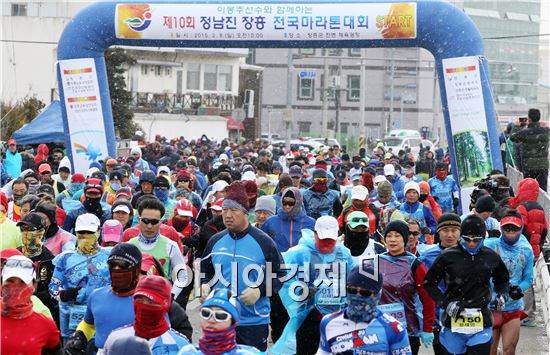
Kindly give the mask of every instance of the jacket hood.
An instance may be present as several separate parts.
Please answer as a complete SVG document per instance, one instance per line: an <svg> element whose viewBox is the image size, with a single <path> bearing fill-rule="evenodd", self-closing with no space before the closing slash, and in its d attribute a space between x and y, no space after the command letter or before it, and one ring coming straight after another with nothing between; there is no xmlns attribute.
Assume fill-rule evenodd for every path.
<svg viewBox="0 0 550 355"><path fill-rule="evenodd" d="M65 158L64 156L60 162L59 167L60 168L64 167L69 169L71 172L71 164L69 159L66 155Z"/></svg>
<svg viewBox="0 0 550 355"><path fill-rule="evenodd" d="M42 155L43 155L47 156L49 152L49 149L46 144L40 144L37 149L37 154Z"/></svg>
<svg viewBox="0 0 550 355"><path fill-rule="evenodd" d="M294 187L289 187L282 192L281 197L281 204L284 197L286 196L294 198L296 202L294 206L288 215L291 219L295 219L297 217L301 215L302 211L303 200L303 196L301 192L298 188ZM288 214L283 211L282 206L278 212L281 212L283 216Z"/></svg>
<svg viewBox="0 0 550 355"><path fill-rule="evenodd" d="M539 190L539 185L538 181L532 178L525 178L518 183L518 188L517 195L510 199L510 207L513 208L517 207L520 204L524 202L530 202L538 200Z"/></svg>

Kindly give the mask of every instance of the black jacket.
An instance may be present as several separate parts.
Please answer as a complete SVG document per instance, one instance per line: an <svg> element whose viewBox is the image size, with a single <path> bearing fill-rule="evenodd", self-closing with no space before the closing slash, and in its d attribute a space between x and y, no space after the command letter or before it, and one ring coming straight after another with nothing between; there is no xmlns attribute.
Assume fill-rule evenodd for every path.
<svg viewBox="0 0 550 355"><path fill-rule="evenodd" d="M181 306L174 301L172 303L168 313L170 321L171 328L186 336L190 343L192 343L193 328L185 311Z"/></svg>
<svg viewBox="0 0 550 355"><path fill-rule="evenodd" d="M444 250L436 259L425 277L424 286L426 290L441 308L445 309L450 302L459 301L466 308L481 308L485 327L491 327L493 323L492 314L488 307L491 300L490 280L492 279L496 294L507 295L509 284L509 273L506 266L497 253L486 247L482 247L474 257L467 252L459 245ZM450 327L451 319L443 312L443 322L446 327ZM442 279L445 283L445 294L440 290L438 286Z"/></svg>
<svg viewBox="0 0 550 355"><path fill-rule="evenodd" d="M527 125L529 126L514 133L510 136L511 141L515 143L522 143L520 148L523 170L544 170L549 168L548 153L548 149L550 137L550 128L543 127L537 122Z"/></svg>

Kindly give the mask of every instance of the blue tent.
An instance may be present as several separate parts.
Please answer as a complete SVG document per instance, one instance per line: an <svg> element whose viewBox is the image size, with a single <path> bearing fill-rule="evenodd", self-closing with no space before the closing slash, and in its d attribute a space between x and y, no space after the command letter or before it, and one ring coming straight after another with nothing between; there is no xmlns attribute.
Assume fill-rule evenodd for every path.
<svg viewBox="0 0 550 355"><path fill-rule="evenodd" d="M60 101L56 100L49 104L37 117L35 117L32 121L13 133L12 137L16 140L18 144L34 144L60 142L62 143L66 141L61 110L61 106Z"/></svg>

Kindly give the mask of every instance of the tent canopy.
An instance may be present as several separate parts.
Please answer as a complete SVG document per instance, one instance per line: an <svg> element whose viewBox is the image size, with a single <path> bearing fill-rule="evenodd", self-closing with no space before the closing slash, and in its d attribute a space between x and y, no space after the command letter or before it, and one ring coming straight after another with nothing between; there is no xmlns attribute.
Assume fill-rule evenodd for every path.
<svg viewBox="0 0 550 355"><path fill-rule="evenodd" d="M35 144L59 142L62 143L66 141L61 110L61 106L60 101L56 100L51 103L37 116L30 122L15 132L14 132L12 137L16 140L18 144Z"/></svg>

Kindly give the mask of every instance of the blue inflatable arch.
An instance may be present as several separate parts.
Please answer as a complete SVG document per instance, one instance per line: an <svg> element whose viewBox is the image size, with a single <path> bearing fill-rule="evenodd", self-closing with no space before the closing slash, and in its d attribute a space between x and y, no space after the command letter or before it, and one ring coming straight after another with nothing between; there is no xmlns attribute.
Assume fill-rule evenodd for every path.
<svg viewBox="0 0 550 355"><path fill-rule="evenodd" d="M457 163L451 128L443 70L443 60L447 58L479 56L479 69L492 167L502 170L502 161L500 151L496 118L488 72L487 60L483 56L483 42L480 34L474 23L462 11L445 1L422 0L409 2L393 1L373 1L369 0L340 2L326 1L265 2L237 1L163 1L137 2L98 2L87 7L75 16L66 27L60 39L58 49L58 77L65 130L70 133L66 143L69 156L74 163L74 146L70 145L74 135L70 130L67 118L67 106L61 66L64 61L82 58L92 58L96 68L101 104L101 112L96 112L96 119L104 122L106 141L108 153L113 158L116 154L116 144L105 65L104 52L108 47L115 45L161 47L188 47L277 48L328 48L421 47L431 52L435 59L438 74L446 131L451 157L453 173L456 181L460 181L457 174ZM387 6L403 4L414 5L416 13L416 36L412 38L325 39L319 40L315 39L301 40L297 38L269 39L238 39L225 38L217 40L205 40L180 37L176 39L163 39L126 38L120 35L120 13L117 24L117 5L126 4L122 6L149 6L154 7L160 5L177 7L191 13L196 8L212 6L277 6L282 4L303 7L319 5L332 6L334 10L348 6L364 6L367 16L369 7L380 5ZM138 32L149 26L152 14L143 12L139 18L128 18L125 23ZM92 150L88 155L88 159L92 160L101 154ZM184 21L181 27L192 26ZM215 15L210 12L203 15ZM87 148L80 146L81 151Z"/></svg>

